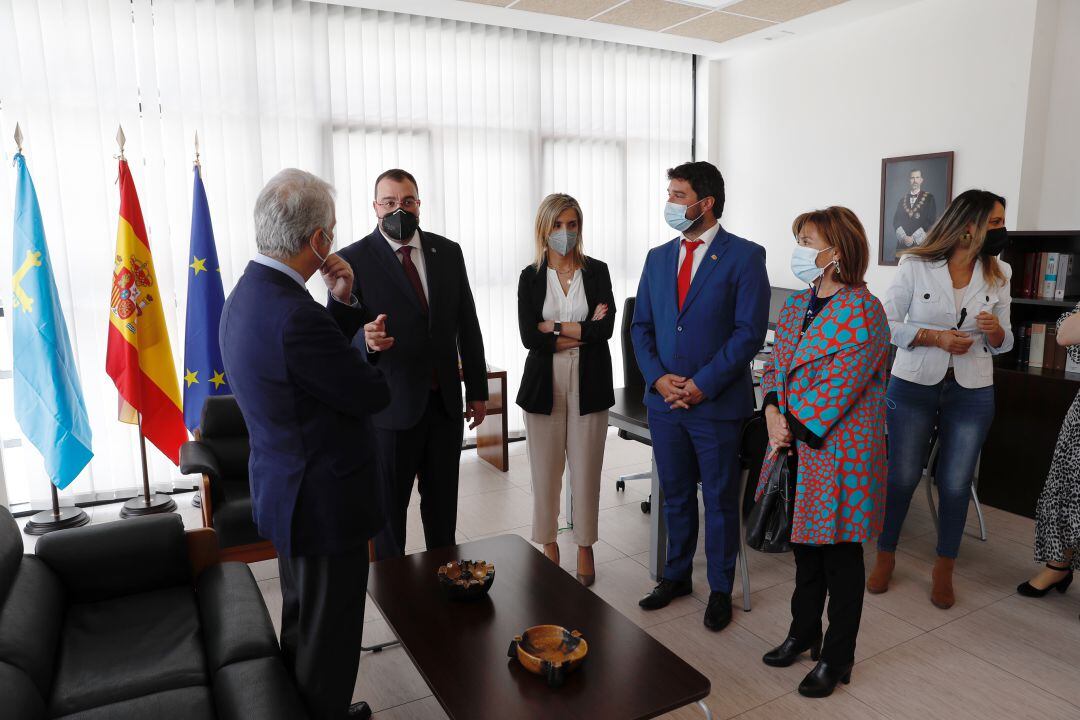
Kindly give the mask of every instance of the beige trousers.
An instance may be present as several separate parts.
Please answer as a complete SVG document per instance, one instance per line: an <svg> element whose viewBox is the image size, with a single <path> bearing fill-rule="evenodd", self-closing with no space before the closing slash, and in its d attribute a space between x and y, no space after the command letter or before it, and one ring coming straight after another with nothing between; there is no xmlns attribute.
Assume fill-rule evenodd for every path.
<svg viewBox="0 0 1080 720"><path fill-rule="evenodd" d="M524 412L534 500L532 540L536 543L546 544L556 541L564 467L568 464L573 503L574 541L580 546L591 546L597 541L600 482L607 431L608 410L579 415L579 349L572 349L556 353L553 358L553 405L551 415Z"/></svg>

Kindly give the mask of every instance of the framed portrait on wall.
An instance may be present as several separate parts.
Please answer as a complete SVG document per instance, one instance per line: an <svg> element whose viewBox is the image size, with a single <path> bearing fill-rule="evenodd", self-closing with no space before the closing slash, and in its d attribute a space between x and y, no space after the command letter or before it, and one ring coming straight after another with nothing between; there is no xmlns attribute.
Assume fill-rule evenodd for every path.
<svg viewBox="0 0 1080 720"><path fill-rule="evenodd" d="M952 181L954 152L944 152L882 159L881 177L881 210L879 256L880 265L898 265L900 252L923 244L926 235L952 198Z"/></svg>

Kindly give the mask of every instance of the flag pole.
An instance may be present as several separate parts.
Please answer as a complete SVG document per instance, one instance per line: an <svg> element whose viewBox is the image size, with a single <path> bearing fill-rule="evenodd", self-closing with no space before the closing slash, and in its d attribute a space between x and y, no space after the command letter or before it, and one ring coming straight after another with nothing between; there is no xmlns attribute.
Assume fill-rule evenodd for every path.
<svg viewBox="0 0 1080 720"><path fill-rule="evenodd" d="M137 496L126 501L122 507L120 513L121 518L128 518L154 514L174 512L177 508L175 501L167 495L150 491L145 437L142 424L142 412L137 413L143 488L142 496Z"/></svg>
<svg viewBox="0 0 1080 720"><path fill-rule="evenodd" d="M60 508L58 492L56 486L50 480L51 500L51 510L42 511L33 515L24 528L24 532L30 535L41 535L61 529L84 526L90 522L90 518L84 510L76 506L65 508ZM23 147L23 134L17 122L14 137L18 153L22 155Z"/></svg>
<svg viewBox="0 0 1080 720"><path fill-rule="evenodd" d="M194 136L194 167L201 170L200 154L198 133L196 129ZM195 491L191 500L191 505L196 508L201 508L202 501L201 494L201 490L197 488ZM195 437L198 439L199 435L196 433Z"/></svg>

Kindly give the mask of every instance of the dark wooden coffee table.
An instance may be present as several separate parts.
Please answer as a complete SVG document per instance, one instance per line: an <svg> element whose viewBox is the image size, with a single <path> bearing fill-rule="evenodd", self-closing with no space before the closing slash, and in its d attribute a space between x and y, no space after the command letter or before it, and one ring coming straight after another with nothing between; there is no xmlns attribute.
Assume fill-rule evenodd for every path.
<svg viewBox="0 0 1080 720"><path fill-rule="evenodd" d="M708 719L712 716L702 701L710 692L710 680L547 559L519 535L503 536L377 562L371 566L369 591L382 614L447 714L452 718L486 719L573 718L630 720L652 718L697 701ZM580 631L589 645L588 657L560 688L549 688L542 677L531 674L506 656L512 639L528 627L540 624L555 624ZM435 578L438 566L454 559L488 560L495 563L495 580L488 597L471 603L448 600Z"/></svg>

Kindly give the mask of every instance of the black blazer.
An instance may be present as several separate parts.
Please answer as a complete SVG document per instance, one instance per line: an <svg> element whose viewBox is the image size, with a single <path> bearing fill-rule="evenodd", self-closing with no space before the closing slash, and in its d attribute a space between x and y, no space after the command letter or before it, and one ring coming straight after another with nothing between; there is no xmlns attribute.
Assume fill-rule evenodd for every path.
<svg viewBox="0 0 1080 720"><path fill-rule="evenodd" d="M393 347L372 357L389 383L392 401L386 409L372 416L375 426L383 429L400 430L411 428L419 422L428 403L433 373L437 376L441 397L451 418L463 416L460 386L463 376L466 400L488 400L487 370L481 331L461 249L458 244L436 234L420 230L428 288L429 314L423 314L419 299L406 276L402 264L377 226L373 233L341 250L339 254L351 265L355 276L354 289L367 323L382 313L387 315L386 332L396 340ZM352 340L354 346L367 352L362 327ZM460 349L461 375L458 365Z"/></svg>
<svg viewBox="0 0 1080 720"><path fill-rule="evenodd" d="M613 334L616 310L608 267L601 261L588 257L581 271L590 319L598 304L607 304L608 312L604 319L598 321L586 320L581 323L583 344L579 354L579 413L586 414L610 408L614 403L612 368L608 342ZM529 350L516 402L526 413L551 414L553 402L553 356L556 344L556 336L538 331L537 326L543 320L542 313L547 290L547 260L538 270L532 263L521 271L518 288L518 308L519 330L523 344Z"/></svg>
<svg viewBox="0 0 1080 720"><path fill-rule="evenodd" d="M388 405L391 395L382 374L367 362L365 354L350 346L349 339L362 324L361 312L337 302L327 311L302 286L278 270L251 261L223 306L219 332L224 368L249 431L250 446L249 471L253 515L260 535L272 541L280 556L333 555L360 549L385 523L380 507L371 416Z"/></svg>

